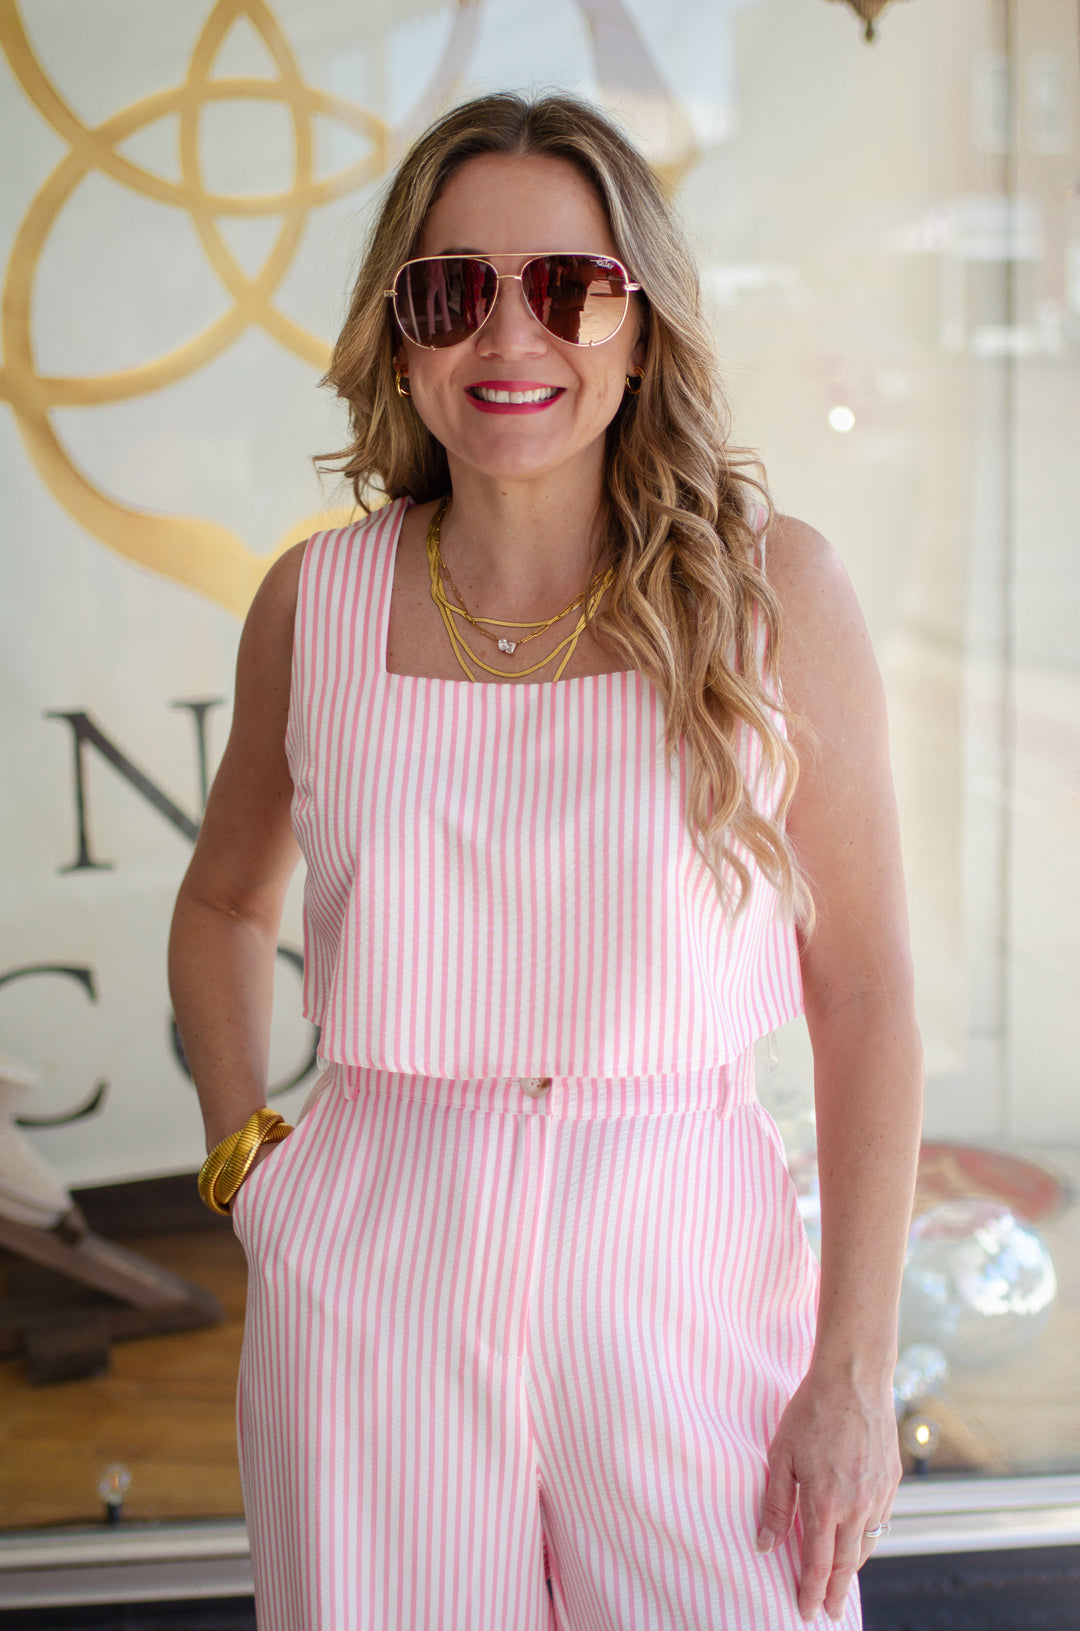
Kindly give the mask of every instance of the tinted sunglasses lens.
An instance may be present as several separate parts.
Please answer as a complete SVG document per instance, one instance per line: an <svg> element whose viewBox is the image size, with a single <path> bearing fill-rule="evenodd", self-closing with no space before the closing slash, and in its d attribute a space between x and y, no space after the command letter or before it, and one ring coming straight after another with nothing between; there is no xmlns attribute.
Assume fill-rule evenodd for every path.
<svg viewBox="0 0 1080 1631"><path fill-rule="evenodd" d="M483 261L464 257L439 257L407 263L400 272L394 286L396 316L407 338L423 346L441 348L459 343L483 324L495 297L498 280L493 269Z"/></svg>
<svg viewBox="0 0 1080 1631"><path fill-rule="evenodd" d="M611 338L619 328L625 315L628 301L625 277L618 264L605 258L581 255L550 255L530 262L523 275L523 288L530 307L540 322L554 337L579 345L593 345Z"/></svg>

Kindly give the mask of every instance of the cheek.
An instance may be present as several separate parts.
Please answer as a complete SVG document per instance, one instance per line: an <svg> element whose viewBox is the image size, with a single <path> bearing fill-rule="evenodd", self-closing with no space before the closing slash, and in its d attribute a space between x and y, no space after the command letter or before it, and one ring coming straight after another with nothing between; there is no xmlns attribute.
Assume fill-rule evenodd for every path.
<svg viewBox="0 0 1080 1631"><path fill-rule="evenodd" d="M441 370L436 363L434 367L428 355L421 363L410 370L410 381L412 386L414 406L426 423L429 416L443 418L452 402L454 394L447 378L445 370Z"/></svg>
<svg viewBox="0 0 1080 1631"><path fill-rule="evenodd" d="M607 367L597 376L590 393L591 398L610 420L618 410L625 390L625 378L629 368L629 364L623 372L618 372L613 368Z"/></svg>

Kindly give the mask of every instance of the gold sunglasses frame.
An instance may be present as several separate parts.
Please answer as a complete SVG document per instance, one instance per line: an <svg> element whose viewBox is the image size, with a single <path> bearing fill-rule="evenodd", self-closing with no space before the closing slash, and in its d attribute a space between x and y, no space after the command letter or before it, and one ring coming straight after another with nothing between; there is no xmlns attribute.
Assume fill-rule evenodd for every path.
<svg viewBox="0 0 1080 1631"><path fill-rule="evenodd" d="M400 265L394 275L392 286L383 291L384 297L392 301L394 318L400 331L407 342L421 349L444 350L465 342L479 334L490 318L499 298L502 281L516 281L521 285L523 301L530 315L550 338L580 349L590 349L614 339L624 325L630 306L630 295L643 291L641 285L631 279L627 268L617 257L594 254L590 252L561 250L528 253L521 271L516 274L501 274L488 256L464 254L450 254L413 257ZM563 340L549 329L536 314L524 294L523 281L526 271L535 262L553 256L582 258L605 262L619 270L624 280L624 309L616 328L601 340L583 342ZM496 291L484 319L479 325L448 345L428 345L412 338L402 322L398 308L396 286L402 275L411 265L435 261L464 261L477 261L491 269L496 279ZM499 258L519 258L519 252L504 252Z"/></svg>

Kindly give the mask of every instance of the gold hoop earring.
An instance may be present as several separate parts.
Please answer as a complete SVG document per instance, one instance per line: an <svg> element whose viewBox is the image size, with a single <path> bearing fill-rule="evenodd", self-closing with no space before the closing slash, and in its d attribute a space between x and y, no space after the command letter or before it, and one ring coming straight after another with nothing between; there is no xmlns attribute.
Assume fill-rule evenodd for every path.
<svg viewBox="0 0 1080 1631"><path fill-rule="evenodd" d="M408 377L405 370L395 363L394 368L395 384L398 395L403 398L410 399L412 395L411 389L406 389L403 383Z"/></svg>
<svg viewBox="0 0 1080 1631"><path fill-rule="evenodd" d="M625 389L628 394L635 397L640 394L644 380L645 374L644 368L639 366L632 375L627 374L625 382Z"/></svg>

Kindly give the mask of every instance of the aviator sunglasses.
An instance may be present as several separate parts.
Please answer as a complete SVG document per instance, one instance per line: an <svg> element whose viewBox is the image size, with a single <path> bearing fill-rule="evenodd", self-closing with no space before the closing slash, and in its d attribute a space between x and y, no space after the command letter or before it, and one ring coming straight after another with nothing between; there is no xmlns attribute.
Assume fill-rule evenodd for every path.
<svg viewBox="0 0 1080 1631"><path fill-rule="evenodd" d="M545 253L530 257L519 274L500 274L491 262L480 256L444 255L409 260L401 266L385 296L392 300L396 321L408 341L431 350L457 345L478 332L492 312L502 281L518 281L530 313L554 338L579 346L593 346L614 338L625 320L631 294L641 289L617 259L591 254Z"/></svg>

